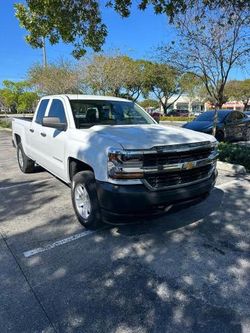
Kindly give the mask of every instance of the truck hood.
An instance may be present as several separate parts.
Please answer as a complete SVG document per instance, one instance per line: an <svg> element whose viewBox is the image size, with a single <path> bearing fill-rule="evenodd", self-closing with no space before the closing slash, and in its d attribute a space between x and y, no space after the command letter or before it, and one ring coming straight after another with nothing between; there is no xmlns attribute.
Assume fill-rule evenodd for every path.
<svg viewBox="0 0 250 333"><path fill-rule="evenodd" d="M122 125L112 126L95 126L90 129L95 132L99 135L106 137L111 140L116 142L121 145L125 149L149 149L156 146L170 145L200 142L209 141L217 141L210 135L193 131L187 129L170 126L162 126L157 124L155 125L128 125L120 126Z"/></svg>

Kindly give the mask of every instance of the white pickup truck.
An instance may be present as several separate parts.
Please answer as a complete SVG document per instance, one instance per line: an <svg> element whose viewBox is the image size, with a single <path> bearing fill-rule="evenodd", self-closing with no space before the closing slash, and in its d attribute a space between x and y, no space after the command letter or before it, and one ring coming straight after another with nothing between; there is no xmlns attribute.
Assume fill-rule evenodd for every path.
<svg viewBox="0 0 250 333"><path fill-rule="evenodd" d="M71 186L73 206L79 222L88 228L96 228L103 220L112 222L130 219L135 216L143 216L164 211L171 205L182 202L195 202L206 197L215 184L216 176L217 141L210 135L176 127L161 126L139 106L129 100L113 97L78 95L58 95L44 97L40 100L32 121L13 119L13 141L17 149L17 156L19 167L23 173L33 172L36 163L41 166Z"/></svg>

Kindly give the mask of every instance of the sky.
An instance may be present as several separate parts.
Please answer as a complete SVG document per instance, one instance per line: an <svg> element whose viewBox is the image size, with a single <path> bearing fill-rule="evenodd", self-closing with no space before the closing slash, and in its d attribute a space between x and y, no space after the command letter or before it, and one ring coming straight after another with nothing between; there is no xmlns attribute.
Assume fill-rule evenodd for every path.
<svg viewBox="0 0 250 333"><path fill-rule="evenodd" d="M131 16L125 19L121 18L116 12L109 8L104 8L102 12L103 16L103 22L107 25L109 33L103 48L104 51L119 49L121 53L125 53L134 58L143 58L150 59L152 55L152 50L161 44L175 39L175 29L169 24L166 15L155 15L151 7L143 12L134 7ZM26 31L20 27L18 21L15 17L13 4L19 0L2 0L0 7L0 87L2 81L6 79L16 81L25 79L28 69L35 63L42 61L42 49L32 49L25 41L25 37ZM47 45L47 53L48 61L52 62L63 57L65 59L74 60L71 54L73 46L60 43L53 46ZM237 69L232 72L231 77L240 79L245 78L250 76L250 71L244 71Z"/></svg>

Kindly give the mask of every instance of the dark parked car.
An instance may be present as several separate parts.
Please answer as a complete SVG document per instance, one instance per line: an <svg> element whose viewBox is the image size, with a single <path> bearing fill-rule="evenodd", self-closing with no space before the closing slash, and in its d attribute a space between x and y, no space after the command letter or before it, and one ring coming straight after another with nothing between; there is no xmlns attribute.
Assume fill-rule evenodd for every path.
<svg viewBox="0 0 250 333"><path fill-rule="evenodd" d="M160 122L160 118L161 114L159 109L154 109L156 110L149 110L148 112L158 123Z"/></svg>
<svg viewBox="0 0 250 333"><path fill-rule="evenodd" d="M219 141L231 141L246 140L247 134L250 130L250 118L244 113L239 111L229 110L218 110L218 118L216 130L216 139ZM183 127L189 129L210 134L212 134L214 116L216 111L212 111L208 111L201 114L197 118L190 122L186 123Z"/></svg>
<svg viewBox="0 0 250 333"><path fill-rule="evenodd" d="M173 110L169 111L168 115L167 113L168 116L181 117L188 117L189 115L189 111L187 110L175 109L177 110Z"/></svg>

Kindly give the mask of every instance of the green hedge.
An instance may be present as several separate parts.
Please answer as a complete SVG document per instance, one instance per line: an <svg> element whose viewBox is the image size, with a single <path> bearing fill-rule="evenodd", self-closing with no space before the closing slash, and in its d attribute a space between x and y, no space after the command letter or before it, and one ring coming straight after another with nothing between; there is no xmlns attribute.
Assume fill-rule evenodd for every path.
<svg viewBox="0 0 250 333"><path fill-rule="evenodd" d="M249 173L250 171L250 148L248 147L241 146L236 144L226 143L221 143L218 145L219 159L221 161L235 164L239 164L244 166Z"/></svg>
<svg viewBox="0 0 250 333"><path fill-rule="evenodd" d="M5 128L11 128L11 122L9 121L5 121L7 120L0 119L0 127Z"/></svg>
<svg viewBox="0 0 250 333"><path fill-rule="evenodd" d="M192 121L195 117L192 116L188 117L183 117L179 116L181 117L169 116L161 116L160 119L162 121L183 121L187 122Z"/></svg>

